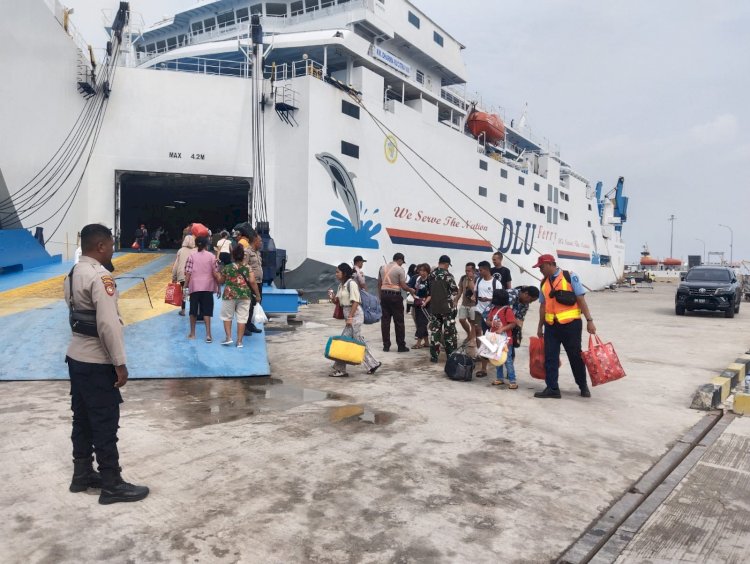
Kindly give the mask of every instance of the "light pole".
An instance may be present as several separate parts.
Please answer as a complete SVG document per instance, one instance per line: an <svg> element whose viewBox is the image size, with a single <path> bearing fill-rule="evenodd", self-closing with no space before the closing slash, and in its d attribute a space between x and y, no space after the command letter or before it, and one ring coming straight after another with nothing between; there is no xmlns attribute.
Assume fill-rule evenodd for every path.
<svg viewBox="0 0 750 564"><path fill-rule="evenodd" d="M732 265L733 261L733 232L732 228L728 226L723 224L719 224L719 226L729 229L730 233L730 266Z"/></svg>
<svg viewBox="0 0 750 564"><path fill-rule="evenodd" d="M706 256L706 245L704 240L697 238L695 239L703 244L703 261L705 264Z"/></svg>
<svg viewBox="0 0 750 564"><path fill-rule="evenodd" d="M673 255L673 242L674 226L674 222L676 218L673 214L672 214L668 220L670 221L671 225L670 247L670 258L674 258Z"/></svg>

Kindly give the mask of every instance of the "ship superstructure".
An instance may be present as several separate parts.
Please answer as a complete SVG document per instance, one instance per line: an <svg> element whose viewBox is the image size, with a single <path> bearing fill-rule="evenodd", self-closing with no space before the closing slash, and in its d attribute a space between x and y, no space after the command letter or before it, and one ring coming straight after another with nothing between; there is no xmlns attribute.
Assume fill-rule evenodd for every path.
<svg viewBox="0 0 750 564"><path fill-rule="evenodd" d="M530 133L522 116L517 122L467 96L467 72L461 56L465 47L408 0L300 0L289 2L220 1L199 3L146 29L131 16L118 56L120 67L113 85L103 127L82 183L87 219L113 223L122 245L129 245L135 225L144 222L172 233L194 219L215 228L228 227L248 217L269 221L278 246L287 249L291 283L307 287L333 265L362 253L372 265L401 250L410 262L435 262L439 254L450 253L454 264L486 258L497 248L507 255L516 282L534 282L527 272L540 252L556 254L562 266L579 271L591 288L603 287L622 275L624 252L621 230L628 211L621 178L613 189L593 184L563 160L558 149Z"/></svg>

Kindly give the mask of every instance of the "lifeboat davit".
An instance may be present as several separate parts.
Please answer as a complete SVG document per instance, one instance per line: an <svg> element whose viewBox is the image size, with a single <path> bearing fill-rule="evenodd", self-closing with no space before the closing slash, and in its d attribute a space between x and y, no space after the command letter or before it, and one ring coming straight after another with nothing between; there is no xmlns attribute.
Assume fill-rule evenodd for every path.
<svg viewBox="0 0 750 564"><path fill-rule="evenodd" d="M658 260L653 258L649 256L645 256L640 259L640 265L643 266L656 266L659 264Z"/></svg>
<svg viewBox="0 0 750 564"><path fill-rule="evenodd" d="M667 258L662 261L663 265L668 266L680 266L682 265L682 261L680 259L672 258Z"/></svg>
<svg viewBox="0 0 750 564"><path fill-rule="evenodd" d="M505 126L500 117L495 114L491 114L484 112L473 110L467 118L467 126L472 135L478 139L483 133L486 137L486 141L494 145L505 138Z"/></svg>

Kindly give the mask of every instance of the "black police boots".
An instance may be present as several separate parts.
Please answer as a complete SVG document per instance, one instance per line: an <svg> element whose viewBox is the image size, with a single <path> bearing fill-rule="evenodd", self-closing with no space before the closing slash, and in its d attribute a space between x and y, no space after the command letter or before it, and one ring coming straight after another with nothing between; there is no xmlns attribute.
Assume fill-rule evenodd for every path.
<svg viewBox="0 0 750 564"><path fill-rule="evenodd" d="M72 480L68 491L75 493L85 491L89 488L97 489L102 487L102 478L99 473L94 470L92 465L93 457L78 459L73 459L74 467L74 471Z"/></svg>
<svg viewBox="0 0 750 564"><path fill-rule="evenodd" d="M128 483L123 480L120 473L121 469L102 469L102 479L103 483L99 500L99 504L109 504L121 502L133 502L143 500L149 493L149 488L144 486L139 486Z"/></svg>

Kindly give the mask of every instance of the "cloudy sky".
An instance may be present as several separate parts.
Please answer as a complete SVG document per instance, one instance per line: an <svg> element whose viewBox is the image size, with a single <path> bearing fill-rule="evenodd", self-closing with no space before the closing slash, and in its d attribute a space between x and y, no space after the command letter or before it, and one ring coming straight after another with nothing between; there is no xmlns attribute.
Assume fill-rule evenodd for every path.
<svg viewBox="0 0 750 564"><path fill-rule="evenodd" d="M729 259L730 231L718 224L729 225L734 233L734 257L750 259L750 147L748 90L750 86L750 2L739 0L716 2L692 0L613 0L606 2L577 0L526 0L522 2L475 0L414 0L416 4L464 45L469 74L469 90L480 92L484 103L505 107L508 118L518 117L527 102L529 124L535 133L560 146L563 158L591 180L603 180L606 187L613 187L619 175L625 176L626 194L631 197L628 222L624 230L629 260L635 260L643 244L648 244L653 255L663 258L669 255L670 235L669 215L674 214L674 255L684 258L689 254L701 254L705 251L724 251ZM76 8L74 19L90 42L102 44L101 9L117 6L114 0L67 0L65 4ZM148 24L193 4L193 0L131 0L131 9L141 13Z"/></svg>

